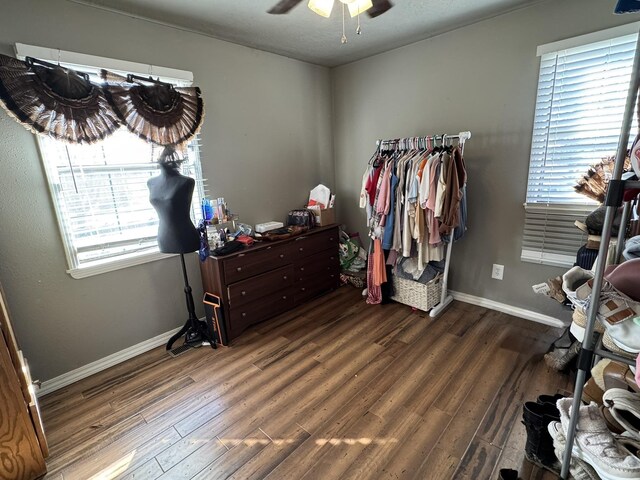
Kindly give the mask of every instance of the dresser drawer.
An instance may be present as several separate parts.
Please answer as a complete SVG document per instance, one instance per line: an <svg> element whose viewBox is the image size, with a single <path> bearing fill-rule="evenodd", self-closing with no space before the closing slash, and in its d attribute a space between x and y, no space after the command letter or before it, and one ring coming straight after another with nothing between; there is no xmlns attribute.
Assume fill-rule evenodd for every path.
<svg viewBox="0 0 640 480"><path fill-rule="evenodd" d="M302 259L297 260L294 266L296 281L301 281L307 277L330 272L337 271L339 268L339 255L337 250L332 249L311 255Z"/></svg>
<svg viewBox="0 0 640 480"><path fill-rule="evenodd" d="M286 249L284 245L271 247L247 253L243 253L223 261L225 283L230 284L274 269L285 265L292 262L291 253Z"/></svg>
<svg viewBox="0 0 640 480"><path fill-rule="evenodd" d="M272 271L244 280L234 283L228 286L228 292L229 304L233 307L246 304L288 288L292 286L294 278L293 265L288 265Z"/></svg>
<svg viewBox="0 0 640 480"><path fill-rule="evenodd" d="M330 273L308 277L301 281L296 283L295 290L295 303L296 305L304 302L327 291L337 288L339 281L339 274L336 269L335 273Z"/></svg>
<svg viewBox="0 0 640 480"><path fill-rule="evenodd" d="M230 334L231 338L235 338L248 327L292 308L294 304L294 288L290 288L259 300L239 306L230 307Z"/></svg>
<svg viewBox="0 0 640 480"><path fill-rule="evenodd" d="M313 234L309 234L298 237L288 245L289 252L294 259L300 259L314 254L320 251L335 248L336 255L338 251L338 228Z"/></svg>

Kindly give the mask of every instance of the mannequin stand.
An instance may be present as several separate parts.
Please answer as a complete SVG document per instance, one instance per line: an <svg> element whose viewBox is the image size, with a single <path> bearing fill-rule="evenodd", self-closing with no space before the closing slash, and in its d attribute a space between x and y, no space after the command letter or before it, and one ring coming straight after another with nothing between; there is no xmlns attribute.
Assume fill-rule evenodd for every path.
<svg viewBox="0 0 640 480"><path fill-rule="evenodd" d="M186 299L186 303L189 317L183 327L174 335L169 340L166 346L166 350L171 350L174 342L184 335L185 337L185 344L194 347L201 345L203 341L208 341L213 349L217 349L214 332L209 330L206 323L199 320L196 315L195 310L195 306L192 294L192 289L189 284L184 257L182 253L180 255L184 282L184 291Z"/></svg>

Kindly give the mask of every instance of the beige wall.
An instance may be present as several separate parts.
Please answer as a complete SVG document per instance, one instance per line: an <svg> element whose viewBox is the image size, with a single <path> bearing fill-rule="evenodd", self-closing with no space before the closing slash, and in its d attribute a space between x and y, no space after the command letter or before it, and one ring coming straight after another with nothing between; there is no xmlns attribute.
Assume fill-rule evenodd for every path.
<svg viewBox="0 0 640 480"><path fill-rule="evenodd" d="M551 0L332 70L334 111L335 162L340 219L366 236L365 213L358 208L358 196L362 174L378 139L471 130L473 137L464 150L468 174L468 233L453 249L451 289L568 320L568 313L553 301L533 294L530 286L564 272L560 269L520 262L520 256L528 165L539 65L536 46L638 20L639 16L613 16L614 1L597 0ZM505 264L504 281L491 280L492 263Z"/></svg>
<svg viewBox="0 0 640 480"><path fill-rule="evenodd" d="M207 114L202 132L202 165L212 196L224 196L245 223L283 219L289 209L303 205L310 188L320 182L334 185L332 150L330 79L329 69L61 0L0 0L0 53L13 54L13 44L19 42L192 71L203 92ZM44 381L180 326L186 318L179 261L176 257L74 281L66 272L66 262L34 137L0 110L0 280L6 292L19 339L37 377ZM189 270L200 315L201 286L196 254L189 259Z"/></svg>

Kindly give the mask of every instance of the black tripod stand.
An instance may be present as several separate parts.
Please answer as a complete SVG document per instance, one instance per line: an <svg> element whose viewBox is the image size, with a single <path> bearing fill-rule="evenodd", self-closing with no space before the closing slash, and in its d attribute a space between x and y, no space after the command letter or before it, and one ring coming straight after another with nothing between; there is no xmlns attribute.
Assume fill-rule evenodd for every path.
<svg viewBox="0 0 640 480"><path fill-rule="evenodd" d="M169 340L166 346L166 350L171 350L174 342L185 334L185 344L194 347L202 344L203 340L209 341L212 348L216 349L215 333L206 323L199 320L196 315L195 310L195 306L192 294L192 289L189 284L184 256L181 252L180 256L184 281L184 291L186 299L186 303L189 317L183 327L174 335Z"/></svg>

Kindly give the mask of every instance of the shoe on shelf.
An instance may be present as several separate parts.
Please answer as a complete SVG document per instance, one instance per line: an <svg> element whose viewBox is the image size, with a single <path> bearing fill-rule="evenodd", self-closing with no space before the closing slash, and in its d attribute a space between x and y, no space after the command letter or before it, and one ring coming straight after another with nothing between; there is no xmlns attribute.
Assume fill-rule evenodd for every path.
<svg viewBox="0 0 640 480"><path fill-rule="evenodd" d="M571 336L568 328L565 328L561 336L556 339L552 344L549 351L553 351L560 348L567 349L571 346L574 340Z"/></svg>
<svg viewBox="0 0 640 480"><path fill-rule="evenodd" d="M635 376L629 365L621 363L610 359L604 368L603 373L603 382L606 390L614 388L618 388L633 392L640 393L640 389L636 383Z"/></svg>
<svg viewBox="0 0 640 480"><path fill-rule="evenodd" d="M555 405L547 403L526 402L523 407L523 423L525 426L527 434L527 440L525 446L525 455L528 460L537 465L555 470L557 464L557 460L554 453L552 440L547 429L550 422L559 420L559 413Z"/></svg>
<svg viewBox="0 0 640 480"><path fill-rule="evenodd" d="M581 344L575 340L569 348L557 348L545 354L544 359L548 367L558 371L562 371L570 364L572 360L576 358L580 350Z"/></svg>
<svg viewBox="0 0 640 480"><path fill-rule="evenodd" d="M502 469L499 471L499 475L498 480L520 480L519 476L517 471L512 469Z"/></svg>
<svg viewBox="0 0 640 480"><path fill-rule="evenodd" d="M628 433L624 433L620 435L614 435L617 441L628 450L635 456L640 458L640 440L630 437Z"/></svg>
<svg viewBox="0 0 640 480"><path fill-rule="evenodd" d="M602 343L604 347L610 351L630 360L635 361L638 355L637 353L633 353L626 350L622 348L613 340L608 331L606 331L602 337Z"/></svg>
<svg viewBox="0 0 640 480"><path fill-rule="evenodd" d="M635 354L640 353L640 323L640 302L634 300L617 289L610 282L605 281L602 286L597 317L603 324L607 333L612 341L620 348L630 353ZM591 288L588 282L580 287L576 293L581 296L583 290Z"/></svg>
<svg viewBox="0 0 640 480"><path fill-rule="evenodd" d="M537 403L542 404L551 404L555 410L553 411L558 415L556 404L559 399L564 398L565 398L565 395L560 394L556 394L554 395L542 395L538 396L537 401Z"/></svg>
<svg viewBox="0 0 640 480"><path fill-rule="evenodd" d="M604 392L598 384L594 376L592 376L584 385L582 396L582 401L588 404L589 403L593 402L599 405L603 405L603 399L602 399Z"/></svg>
<svg viewBox="0 0 640 480"><path fill-rule="evenodd" d="M577 340L581 342L584 340L584 336L587 322L587 311L580 307L576 307L573 312L572 317L572 322L570 326L570 332ZM601 334L605 332L605 327L597 317L594 327L594 331Z"/></svg>
<svg viewBox="0 0 640 480"><path fill-rule="evenodd" d="M619 292L623 293L627 298L640 301L640 282L637 281L640 274L640 258L629 260L617 265L610 265L605 270L604 278Z"/></svg>
<svg viewBox="0 0 640 480"><path fill-rule="evenodd" d="M608 429L604 419L595 402L588 405L579 407L572 456L589 463L603 480L627 480L640 478L640 460L619 443ZM568 431L573 399L565 398L557 402L562 428L565 438Z"/></svg>
<svg viewBox="0 0 640 480"><path fill-rule="evenodd" d="M608 428L613 434L620 435L626 432L624 427L620 425L616 419L612 415L610 411L604 406L600 406L600 411L606 423Z"/></svg>
<svg viewBox="0 0 640 480"><path fill-rule="evenodd" d="M618 424L633 438L640 440L640 395L634 392L630 392L626 390L617 388L613 388L606 391L603 397L604 405L609 413Z"/></svg>
<svg viewBox="0 0 640 480"><path fill-rule="evenodd" d="M549 288L549 292L546 294L557 301L563 305L566 300L566 296L562 289L562 279L559 275L558 277L548 279L546 283Z"/></svg>
<svg viewBox="0 0 640 480"><path fill-rule="evenodd" d="M595 471L589 464L578 458L572 456L570 464L570 472L574 480L600 480L600 478ZM566 439L563 432L562 427L560 422L551 422L548 427L549 433L553 441L555 456L562 462L566 445Z"/></svg>
<svg viewBox="0 0 640 480"><path fill-rule="evenodd" d="M577 297L576 292L579 288L593 278L593 273L578 266L574 266L562 276L562 289L566 295L567 299L575 306L581 308L585 306L586 301Z"/></svg>

